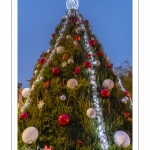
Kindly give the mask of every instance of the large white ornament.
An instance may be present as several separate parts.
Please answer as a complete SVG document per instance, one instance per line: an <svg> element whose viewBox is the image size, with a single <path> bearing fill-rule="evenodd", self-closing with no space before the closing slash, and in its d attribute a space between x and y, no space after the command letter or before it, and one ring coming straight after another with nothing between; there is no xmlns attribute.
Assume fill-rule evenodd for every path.
<svg viewBox="0 0 150 150"><path fill-rule="evenodd" d="M63 46L59 46L56 51L57 51L57 53L61 54L63 52L65 48Z"/></svg>
<svg viewBox="0 0 150 150"><path fill-rule="evenodd" d="M114 86L114 82L112 80L108 79L107 79L103 81L102 86L107 89L109 90L113 88Z"/></svg>
<svg viewBox="0 0 150 150"><path fill-rule="evenodd" d="M76 33L79 34L82 29L81 27L77 27L76 29Z"/></svg>
<svg viewBox="0 0 150 150"><path fill-rule="evenodd" d="M89 108L86 113L88 114L86 115L90 118L94 118L96 116L96 112L95 109L91 108Z"/></svg>
<svg viewBox="0 0 150 150"><path fill-rule="evenodd" d="M79 6L79 1L77 0L67 0L66 2L66 6L68 10L71 9L76 9L77 10Z"/></svg>
<svg viewBox="0 0 150 150"><path fill-rule="evenodd" d="M76 79L72 78L73 79L69 79L67 82L67 87L71 88L72 89L76 86L78 86L78 83Z"/></svg>
<svg viewBox="0 0 150 150"><path fill-rule="evenodd" d="M123 146L125 148L129 146L130 144L130 139L127 133L123 131L117 131L114 136L114 140L115 144L119 147Z"/></svg>
<svg viewBox="0 0 150 150"><path fill-rule="evenodd" d="M126 104L129 99L128 97L125 97L121 99L122 103L125 103Z"/></svg>
<svg viewBox="0 0 150 150"><path fill-rule="evenodd" d="M29 89L31 88L24 88L22 91L22 95L25 99L26 98L29 96L31 90Z"/></svg>
<svg viewBox="0 0 150 150"><path fill-rule="evenodd" d="M38 130L34 127L29 127L27 128L23 131L22 138L23 141L28 144L32 144L32 142L36 141L36 140L38 137Z"/></svg>
<svg viewBox="0 0 150 150"><path fill-rule="evenodd" d="M74 64L74 60L71 58L69 59L68 60L68 64Z"/></svg>
<svg viewBox="0 0 150 150"><path fill-rule="evenodd" d="M34 74L37 74L38 72L38 70L36 70L35 69Z"/></svg>

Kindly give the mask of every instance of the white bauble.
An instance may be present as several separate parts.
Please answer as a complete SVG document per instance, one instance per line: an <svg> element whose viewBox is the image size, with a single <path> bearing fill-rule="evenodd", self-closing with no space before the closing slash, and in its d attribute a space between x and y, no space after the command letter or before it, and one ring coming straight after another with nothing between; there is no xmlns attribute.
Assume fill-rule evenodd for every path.
<svg viewBox="0 0 150 150"><path fill-rule="evenodd" d="M95 109L91 108L89 108L86 113L89 118L94 118L96 116L96 112Z"/></svg>
<svg viewBox="0 0 150 150"><path fill-rule="evenodd" d="M38 72L38 70L36 70L35 69L34 74L37 74Z"/></svg>
<svg viewBox="0 0 150 150"><path fill-rule="evenodd" d="M67 35L66 38L69 39L73 37L71 35Z"/></svg>
<svg viewBox="0 0 150 150"><path fill-rule="evenodd" d="M129 98L127 97L125 97L121 99L122 103L125 103L126 104Z"/></svg>
<svg viewBox="0 0 150 150"><path fill-rule="evenodd" d="M59 99L63 101L66 100L66 96L64 95L62 95L58 98L61 98Z"/></svg>
<svg viewBox="0 0 150 150"><path fill-rule="evenodd" d="M25 99L26 98L29 96L31 90L29 89L31 88L24 88L22 91L22 95Z"/></svg>
<svg viewBox="0 0 150 150"><path fill-rule="evenodd" d="M73 79L69 79L67 82L67 87L71 88L72 89L77 86L78 86L78 83L76 79L72 78Z"/></svg>
<svg viewBox="0 0 150 150"><path fill-rule="evenodd" d="M66 15L64 15L63 14L62 19L66 19Z"/></svg>
<svg viewBox="0 0 150 150"><path fill-rule="evenodd" d="M56 51L57 51L57 53L61 54L63 52L65 48L63 46L59 46Z"/></svg>
<svg viewBox="0 0 150 150"><path fill-rule="evenodd" d="M107 79L103 81L102 86L107 89L110 90L114 87L114 82L112 80L108 79Z"/></svg>
<svg viewBox="0 0 150 150"><path fill-rule="evenodd" d="M95 60L94 65L99 66L101 65L99 64L101 64L99 60Z"/></svg>
<svg viewBox="0 0 150 150"><path fill-rule="evenodd" d="M50 53L51 50L49 49L48 48L47 53Z"/></svg>
<svg viewBox="0 0 150 150"><path fill-rule="evenodd" d="M36 141L38 137L38 130L34 127L29 127L27 128L23 131L22 138L23 141L28 144L32 144L32 142Z"/></svg>
<svg viewBox="0 0 150 150"><path fill-rule="evenodd" d="M76 33L79 34L82 29L81 27L77 27L76 29Z"/></svg>
<svg viewBox="0 0 150 150"><path fill-rule="evenodd" d="M74 64L74 60L71 58L69 59L68 60L68 64Z"/></svg>
<svg viewBox="0 0 150 150"><path fill-rule="evenodd" d="M114 136L114 140L115 144L119 147L123 146L125 148L129 146L130 144L130 139L127 133L123 131L117 131Z"/></svg>

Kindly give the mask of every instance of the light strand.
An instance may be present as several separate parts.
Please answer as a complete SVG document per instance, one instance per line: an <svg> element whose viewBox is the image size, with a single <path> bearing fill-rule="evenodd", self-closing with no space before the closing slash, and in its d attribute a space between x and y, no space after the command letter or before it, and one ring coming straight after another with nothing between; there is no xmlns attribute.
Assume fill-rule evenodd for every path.
<svg viewBox="0 0 150 150"><path fill-rule="evenodd" d="M92 87L93 97L93 104L95 108L97 114L98 124L98 137L100 140L101 146L103 150L108 150L108 143L107 138L105 132L103 120L102 113L102 109L100 107L99 101L98 97L97 88L98 87L96 81L95 71L93 67L92 67L87 71L89 72L91 79L92 77L90 84L91 82ZM86 29L83 23L82 24L82 20L81 17L80 17L78 12L76 10L76 13L78 17L79 21L81 24L81 28L85 31L84 34L84 40L86 48L86 51L91 54L91 58L89 60L90 62L94 62L92 61L94 60L92 51L88 42L89 39L87 33L86 34Z"/></svg>

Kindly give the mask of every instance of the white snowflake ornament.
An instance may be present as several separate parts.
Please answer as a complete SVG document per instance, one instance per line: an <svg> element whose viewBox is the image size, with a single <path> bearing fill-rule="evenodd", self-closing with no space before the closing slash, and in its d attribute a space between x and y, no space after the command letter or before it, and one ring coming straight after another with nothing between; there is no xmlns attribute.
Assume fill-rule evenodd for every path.
<svg viewBox="0 0 150 150"><path fill-rule="evenodd" d="M41 109L43 107L44 103L43 101L40 101L38 105L38 108Z"/></svg>
<svg viewBox="0 0 150 150"><path fill-rule="evenodd" d="M62 62L61 66L64 67L66 67L67 63L68 62Z"/></svg>
<svg viewBox="0 0 150 150"><path fill-rule="evenodd" d="M77 41L73 41L73 45L77 46L78 42L77 44Z"/></svg>

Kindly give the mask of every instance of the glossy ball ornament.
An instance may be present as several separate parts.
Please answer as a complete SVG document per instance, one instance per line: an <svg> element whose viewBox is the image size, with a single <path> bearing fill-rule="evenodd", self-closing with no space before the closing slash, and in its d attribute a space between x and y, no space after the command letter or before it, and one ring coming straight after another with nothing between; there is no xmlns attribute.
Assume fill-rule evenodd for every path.
<svg viewBox="0 0 150 150"><path fill-rule="evenodd" d="M71 58L69 59L68 60L68 64L74 64L74 60Z"/></svg>
<svg viewBox="0 0 150 150"><path fill-rule="evenodd" d="M130 97L131 96L129 92L127 91L125 91L123 92L126 97Z"/></svg>
<svg viewBox="0 0 150 150"><path fill-rule="evenodd" d="M76 29L76 33L79 34L82 29L81 27L77 27Z"/></svg>
<svg viewBox="0 0 150 150"><path fill-rule="evenodd" d="M60 73L60 69L57 67L56 67L52 69L52 73L55 75L58 75Z"/></svg>
<svg viewBox="0 0 150 150"><path fill-rule="evenodd" d="M101 65L99 64L101 64L99 60L95 60L94 65L99 66Z"/></svg>
<svg viewBox="0 0 150 150"><path fill-rule="evenodd" d="M84 143L82 141L78 140L76 140L76 144L80 146L82 146Z"/></svg>
<svg viewBox="0 0 150 150"><path fill-rule="evenodd" d="M100 57L103 56L103 52L101 51L100 51L96 54Z"/></svg>
<svg viewBox="0 0 150 150"><path fill-rule="evenodd" d="M49 49L48 48L47 53L50 53L51 51L51 49Z"/></svg>
<svg viewBox="0 0 150 150"><path fill-rule="evenodd" d="M79 74L80 72L80 67L74 67L74 69L73 73L75 74Z"/></svg>
<svg viewBox="0 0 150 150"><path fill-rule="evenodd" d="M71 88L72 89L76 87L77 85L78 87L78 83L76 79L72 78L73 79L69 79L67 82L67 87Z"/></svg>
<svg viewBox="0 0 150 150"><path fill-rule="evenodd" d="M76 35L75 38L76 41L80 41L80 36Z"/></svg>
<svg viewBox="0 0 150 150"><path fill-rule="evenodd" d="M95 118L96 114L96 113L95 109L91 108L89 108L86 113L89 118Z"/></svg>
<svg viewBox="0 0 150 150"><path fill-rule="evenodd" d="M106 67L111 68L112 68L111 64L107 63L106 66Z"/></svg>
<svg viewBox="0 0 150 150"><path fill-rule="evenodd" d="M74 23L78 22L78 19L74 19Z"/></svg>
<svg viewBox="0 0 150 150"><path fill-rule="evenodd" d="M19 117L20 120L26 120L29 116L30 115L26 112L22 112Z"/></svg>
<svg viewBox="0 0 150 150"><path fill-rule="evenodd" d="M60 54L64 51L65 48L63 46L58 46L60 47L57 47L56 51L59 55Z"/></svg>
<svg viewBox="0 0 150 150"><path fill-rule="evenodd" d="M69 124L70 120L69 116L66 114L61 114L58 118L58 124L62 126L65 126Z"/></svg>
<svg viewBox="0 0 150 150"><path fill-rule="evenodd" d="M67 39L69 39L73 37L71 35L67 35L66 38Z"/></svg>
<svg viewBox="0 0 150 150"><path fill-rule="evenodd" d="M95 40L90 40L89 43L90 47L91 46L97 45L96 44Z"/></svg>
<svg viewBox="0 0 150 150"><path fill-rule="evenodd" d="M130 144L130 138L126 132L122 131L117 131L114 136L114 141L116 145L117 146L119 147L124 146L122 147L127 148Z"/></svg>
<svg viewBox="0 0 150 150"><path fill-rule="evenodd" d="M114 87L114 82L113 81L109 79L105 79L102 84L103 88L110 90Z"/></svg>
<svg viewBox="0 0 150 150"><path fill-rule="evenodd" d="M29 89L31 88L24 88L21 93L23 94L21 95L25 98L27 98L29 95L31 90Z"/></svg>
<svg viewBox="0 0 150 150"><path fill-rule="evenodd" d="M85 61L87 62L83 62L85 63L83 64L85 68L89 69L89 67L90 69L92 65L91 64L89 61Z"/></svg>
<svg viewBox="0 0 150 150"><path fill-rule="evenodd" d="M122 103L125 103L126 104L129 99L128 97L125 97L121 99Z"/></svg>
<svg viewBox="0 0 150 150"><path fill-rule="evenodd" d="M38 137L38 130L34 127L30 127L26 128L23 132L22 137L22 141L23 139L24 143L31 144L36 141L36 140Z"/></svg>
<svg viewBox="0 0 150 150"><path fill-rule="evenodd" d="M100 96L103 98L109 98L110 94L109 90L107 89L102 89L100 92Z"/></svg>
<svg viewBox="0 0 150 150"><path fill-rule="evenodd" d="M46 63L46 59L42 58L40 58L39 63L42 65Z"/></svg>
<svg viewBox="0 0 150 150"><path fill-rule="evenodd" d="M64 95L62 95L58 98L61 98L59 99L63 101L66 100L66 96Z"/></svg>
<svg viewBox="0 0 150 150"><path fill-rule="evenodd" d="M56 34L52 34L52 38L54 38Z"/></svg>
<svg viewBox="0 0 150 150"><path fill-rule="evenodd" d="M38 72L38 70L36 70L35 69L34 74L37 74Z"/></svg>

